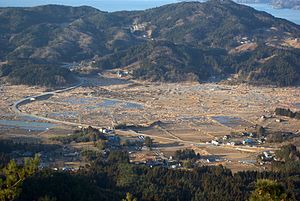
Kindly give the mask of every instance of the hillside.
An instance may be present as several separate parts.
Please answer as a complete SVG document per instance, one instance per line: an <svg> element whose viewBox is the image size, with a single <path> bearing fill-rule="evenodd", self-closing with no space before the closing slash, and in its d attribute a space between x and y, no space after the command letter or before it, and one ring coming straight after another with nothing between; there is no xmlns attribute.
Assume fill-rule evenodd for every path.
<svg viewBox="0 0 300 201"><path fill-rule="evenodd" d="M0 69L0 77L6 77L9 82L15 84L38 85L48 87L52 87L56 88L60 86L64 86L68 85L73 84L77 81L74 75L68 69L60 67L59 64L51 63L45 63L40 61L28 60L14 60L16 61L11 61L6 64L2 65Z"/></svg>
<svg viewBox="0 0 300 201"><path fill-rule="evenodd" d="M96 60L96 67L107 69L123 67L130 65L134 66L133 73L135 78L156 81L178 81L195 80L204 81L212 77L225 78L234 74L238 81L262 84L292 85L297 83L300 77L299 57L300 37L300 26L285 20L276 18L264 12L226 0L212 0L204 3L194 2L183 2L141 11L106 13L90 7L72 7L51 5L28 8L0 8L0 26L1 35L0 40L0 60L31 59L41 60L49 62L67 62L87 60Z"/></svg>

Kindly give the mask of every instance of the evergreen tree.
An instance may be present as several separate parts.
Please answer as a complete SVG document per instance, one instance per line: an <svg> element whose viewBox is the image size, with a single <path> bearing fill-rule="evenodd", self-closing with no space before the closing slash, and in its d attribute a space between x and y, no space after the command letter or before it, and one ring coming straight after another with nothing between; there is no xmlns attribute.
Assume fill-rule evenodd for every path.
<svg viewBox="0 0 300 201"><path fill-rule="evenodd" d="M121 200L124 201L137 201L137 199L132 197L134 196L130 193L128 191L126 194L126 198Z"/></svg>
<svg viewBox="0 0 300 201"><path fill-rule="evenodd" d="M255 191L251 194L250 201L289 201L293 200L286 192L283 186L278 183L277 182L272 180L263 179L257 181Z"/></svg>
<svg viewBox="0 0 300 201"><path fill-rule="evenodd" d="M39 162L39 157L35 155L35 158L27 159L25 159L24 164L24 166L18 167L14 160L11 160L7 165L2 171L3 175L3 177L0 181L0 201L7 201L14 200L18 197L21 192L21 187L24 180L28 177L32 175L37 171Z"/></svg>

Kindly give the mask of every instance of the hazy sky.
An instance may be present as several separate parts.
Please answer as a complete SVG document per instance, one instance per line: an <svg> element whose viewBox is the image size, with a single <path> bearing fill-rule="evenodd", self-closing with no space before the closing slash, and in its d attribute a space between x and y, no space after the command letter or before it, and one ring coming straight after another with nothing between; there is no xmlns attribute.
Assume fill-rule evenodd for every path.
<svg viewBox="0 0 300 201"><path fill-rule="evenodd" d="M33 6L49 4L59 4L77 6L83 5L87 5L92 6L101 10L111 11L124 10L140 10L155 7L160 6L165 4L179 2L176 0L0 0L0 6L2 7L15 6Z"/></svg>
<svg viewBox="0 0 300 201"><path fill-rule="evenodd" d="M91 6L103 11L108 11L113 12L111 11L130 10L142 10L159 6L171 3L175 3L180 0L0 0L0 7L12 7L10 6L24 7L41 5L50 4L54 4L75 6L86 5ZM289 20L295 23L300 24L300 11L287 9L273 9L270 5L262 4L253 4L249 5L259 10L265 11L277 17L284 18Z"/></svg>

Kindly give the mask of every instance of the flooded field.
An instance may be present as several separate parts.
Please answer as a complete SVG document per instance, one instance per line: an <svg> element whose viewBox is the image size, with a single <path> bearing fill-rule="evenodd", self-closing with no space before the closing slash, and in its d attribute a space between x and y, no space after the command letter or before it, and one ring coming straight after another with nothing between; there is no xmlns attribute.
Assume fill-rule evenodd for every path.
<svg viewBox="0 0 300 201"><path fill-rule="evenodd" d="M34 116L16 116L10 108L13 103L24 98L26 94L17 92L24 91L18 87L4 87L5 96L0 97L0 130L1 136L30 136L34 135L48 139L57 134L57 129L64 129L67 125L71 127L67 134L64 130L58 135L65 135L70 133L80 125L99 127L113 127L119 125L127 125L128 129L115 131L118 135L133 136L146 135L154 139L156 143L160 143L162 151L175 152L178 146L169 148L168 144L176 142L185 146L195 148L201 153L205 153L210 157L220 155L224 163L231 168L250 168L245 164L237 166L249 157L254 158L262 150L253 147L248 154L250 148L246 148L243 152L233 147L213 147L207 143L216 138L221 139L226 135L250 130L256 124L276 130L291 132L300 130L300 123L294 119L286 119L282 122L276 122L274 118L270 118L263 121L259 120L261 116L272 116L276 107L293 108L300 107L300 88L282 88L258 87L243 85L234 86L212 83L201 84L197 83L158 83L136 82L114 78L93 78L85 78L85 84L77 88L59 93L55 93L47 98L31 101L19 107L22 113L30 114ZM225 163L222 157L235 162ZM30 96L39 94L27 91ZM52 118L56 122L50 124ZM41 93L44 89L37 89ZM42 118L35 118L35 115Z"/></svg>
<svg viewBox="0 0 300 201"><path fill-rule="evenodd" d="M0 126L4 128L15 128L27 130L38 131L42 131L47 130L56 126L56 125L51 123L35 122L24 121L12 120L0 120Z"/></svg>
<svg viewBox="0 0 300 201"><path fill-rule="evenodd" d="M87 104L97 100L97 98L93 98L89 97L85 98L73 97L69 97L71 98L67 98L62 101L63 102L71 104L79 104L77 105L83 104Z"/></svg>
<svg viewBox="0 0 300 201"><path fill-rule="evenodd" d="M242 127L248 127L252 125L248 122L238 117L224 116L213 116L212 119L213 119L220 123L221 124L232 128L244 126Z"/></svg>
<svg viewBox="0 0 300 201"><path fill-rule="evenodd" d="M119 107L127 109L142 109L145 107L141 104L139 104L137 103L124 101L116 99L106 99L108 98L100 99L99 101L99 98L91 97L81 98L71 97L61 101L66 103L78 105L85 106L86 109L96 109L100 107L103 108Z"/></svg>
<svg viewBox="0 0 300 201"><path fill-rule="evenodd" d="M99 107L104 107L105 108L109 107L113 107L120 103L122 101L108 99L104 99L101 103L97 104L95 104Z"/></svg>
<svg viewBox="0 0 300 201"><path fill-rule="evenodd" d="M292 103L296 103L300 102L300 90L297 88L275 88L267 87L263 88L244 85L234 85L236 86L209 83L205 84L191 83L172 84L152 83L134 83L130 81L115 78L101 77L85 78L85 85L74 90L54 95L47 100L36 101L28 103L20 108L23 112L38 114L63 121L73 122L76 123L81 122L87 125L106 126L121 124L146 125L156 121L169 122L173 122L171 128L164 128L167 130L173 130L176 136L191 134L192 135L196 129L205 134L205 138L208 136L219 136L224 135L233 130L243 130L257 124L268 124L268 122L260 122L259 117L263 115L272 115L275 107L289 107ZM199 137L195 135L195 140L198 141ZM286 126L280 123L279 127ZM176 131L179 128L180 132Z"/></svg>
<svg viewBox="0 0 300 201"><path fill-rule="evenodd" d="M64 118L78 118L78 113L76 112L71 111L67 111L65 112L51 113L47 114L47 118L48 117L58 118L56 117Z"/></svg>

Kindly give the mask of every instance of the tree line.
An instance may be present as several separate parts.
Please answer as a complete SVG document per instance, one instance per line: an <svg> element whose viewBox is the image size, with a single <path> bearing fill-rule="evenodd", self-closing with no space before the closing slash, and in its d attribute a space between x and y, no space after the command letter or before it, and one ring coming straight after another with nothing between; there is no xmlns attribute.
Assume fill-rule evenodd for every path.
<svg viewBox="0 0 300 201"><path fill-rule="evenodd" d="M76 172L72 172L54 171L50 169L37 170L38 158L30 159L22 165L17 165L13 160L0 169L0 193L1 201L40 201L44 200L61 201L98 201L118 201L125 199L148 201L152 200L159 201L166 201L189 200L193 201L208 200L218 200L222 201L243 200L299 200L300 196L300 161L299 163L300 153L294 145L286 145L276 152L277 160L272 163L272 167L273 171L250 171L238 172L234 174L228 169L222 166L204 166L185 169L172 169L161 167L155 167L151 168L145 165L138 165L130 164L128 151L111 151L108 156L99 155L91 160L90 164ZM188 149L177 153L178 157L191 158L198 157Z"/></svg>
<svg viewBox="0 0 300 201"><path fill-rule="evenodd" d="M290 109L280 108L276 108L275 110L275 114L280 116L284 116L292 118L295 118L300 120L300 113L299 111L295 112L291 111Z"/></svg>

